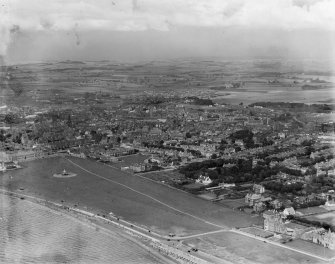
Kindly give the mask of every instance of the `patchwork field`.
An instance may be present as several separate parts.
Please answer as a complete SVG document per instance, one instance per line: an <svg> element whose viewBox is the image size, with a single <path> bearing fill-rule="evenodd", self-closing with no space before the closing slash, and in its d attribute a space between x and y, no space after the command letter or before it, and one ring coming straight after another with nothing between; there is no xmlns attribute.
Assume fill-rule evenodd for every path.
<svg viewBox="0 0 335 264"><path fill-rule="evenodd" d="M109 104L117 105L121 98L138 96L150 93L175 93L185 96L199 96L213 98L216 102L231 103L242 103L247 104L262 101L284 101L310 103L335 103L334 85L335 79L332 73L328 70L329 65L321 66L315 63L310 64L305 61L302 68L300 62L284 62L268 60L264 60L266 67L255 65L254 61L191 60L183 59L181 60L148 62L139 64L119 63L104 61L66 61L51 63L37 63L16 65L5 69L11 78L6 79L4 89L0 90L0 95L4 97L7 103L13 102L17 105L33 105L40 104L44 106L50 106L50 101L60 101L64 105L65 99L81 97L85 92L108 92L117 100L108 100ZM244 82L243 86L236 88L226 88L225 84L232 82ZM215 74L210 77L211 73Z"/></svg>
<svg viewBox="0 0 335 264"><path fill-rule="evenodd" d="M334 87L327 87L321 90L306 90L302 91L300 87L294 87L276 86L274 89L268 85L260 84L253 85L244 89L237 89L233 91L229 91L227 96L227 91L221 91L216 93L217 96L215 100L219 102L223 101L227 101L233 103L243 102L246 104L250 103L263 101L282 102L282 101L307 103L320 103L330 98L334 98Z"/></svg>

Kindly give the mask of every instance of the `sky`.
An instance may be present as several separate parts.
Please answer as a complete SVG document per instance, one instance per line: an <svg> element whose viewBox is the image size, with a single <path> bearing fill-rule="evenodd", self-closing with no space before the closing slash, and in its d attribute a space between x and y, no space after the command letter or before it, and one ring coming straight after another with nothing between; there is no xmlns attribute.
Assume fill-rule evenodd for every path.
<svg viewBox="0 0 335 264"><path fill-rule="evenodd" d="M333 59L335 55L335 0L330 0L0 0L0 55L5 63L21 63L33 61L66 60L108 60L129 61L194 57L207 57L248 58L267 57L321 59Z"/></svg>

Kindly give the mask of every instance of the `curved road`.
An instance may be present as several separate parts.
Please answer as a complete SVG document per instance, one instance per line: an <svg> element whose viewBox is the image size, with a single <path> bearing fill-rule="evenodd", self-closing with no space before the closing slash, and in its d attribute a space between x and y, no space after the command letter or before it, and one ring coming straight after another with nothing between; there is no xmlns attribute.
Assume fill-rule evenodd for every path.
<svg viewBox="0 0 335 264"><path fill-rule="evenodd" d="M227 227L215 224L215 223L210 222L205 219L199 217L184 211L178 209L159 200L147 194L134 189L126 185L113 180L109 179L98 174L88 170L84 168L78 164L66 158L65 157L66 160L84 171L94 176L105 180L121 186L127 189L137 193L150 199L168 208L177 212L198 220L203 222L209 225L217 227L221 229L227 229Z"/></svg>

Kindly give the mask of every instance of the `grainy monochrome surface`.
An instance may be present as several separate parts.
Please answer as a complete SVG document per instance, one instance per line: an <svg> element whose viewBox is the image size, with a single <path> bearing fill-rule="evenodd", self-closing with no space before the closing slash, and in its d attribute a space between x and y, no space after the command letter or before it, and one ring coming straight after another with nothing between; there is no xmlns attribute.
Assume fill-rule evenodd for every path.
<svg viewBox="0 0 335 264"><path fill-rule="evenodd" d="M24 0L0 0L0 263L71 263L97 264L113 263L258 264L334 263L335 256L335 0Z"/></svg>

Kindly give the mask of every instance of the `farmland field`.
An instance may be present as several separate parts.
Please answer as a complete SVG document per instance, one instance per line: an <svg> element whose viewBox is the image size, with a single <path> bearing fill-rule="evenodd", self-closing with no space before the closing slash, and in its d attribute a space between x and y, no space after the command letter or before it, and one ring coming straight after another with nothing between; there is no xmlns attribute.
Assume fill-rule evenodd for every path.
<svg viewBox="0 0 335 264"><path fill-rule="evenodd" d="M123 98L128 97L137 98L148 93L165 92L173 92L183 95L199 95L213 98L217 102L236 104L242 102L246 104L262 101L285 101L307 103L329 103L334 104L334 76L327 70L323 71L318 64L306 65L302 68L293 62L286 65L270 62L270 68L259 68L251 61L195 61L185 59L166 62L150 62L142 64L122 64L105 61L86 62L80 61L66 61L54 63L39 63L25 64L7 69L13 76L13 81L8 82L9 89L2 89L1 94L7 103L12 102L18 105L35 105L48 106L51 101L55 102L60 100L65 108L66 102L79 97L86 92L108 92L112 97L108 99L109 104L118 105ZM245 83L242 88L225 88L224 84L238 80ZM325 82L314 84L307 89L303 89L304 84L308 84L311 78L317 78ZM212 78L207 78L203 70L224 73ZM20 96L14 96L17 89L22 89ZM308 74L309 71L318 71L320 74L312 75ZM170 78L174 75L180 75L181 79ZM187 82L192 75L192 86ZM276 79L277 83L269 83L269 81ZM148 82L143 80L149 76ZM289 70L293 74L286 74Z"/></svg>
<svg viewBox="0 0 335 264"><path fill-rule="evenodd" d="M306 90L302 91L300 87L295 87L275 86L274 88L268 85L261 83L258 83L250 85L244 89L240 89L232 91L225 90L216 93L216 101L220 101L224 100L228 101L232 103L243 102L247 104L250 103L264 101L271 101L278 102L287 101L291 102L312 103L320 103L320 102L334 97L334 92L333 87L325 87L320 93L320 90ZM228 91L229 95L225 95Z"/></svg>

